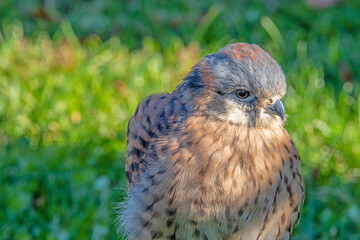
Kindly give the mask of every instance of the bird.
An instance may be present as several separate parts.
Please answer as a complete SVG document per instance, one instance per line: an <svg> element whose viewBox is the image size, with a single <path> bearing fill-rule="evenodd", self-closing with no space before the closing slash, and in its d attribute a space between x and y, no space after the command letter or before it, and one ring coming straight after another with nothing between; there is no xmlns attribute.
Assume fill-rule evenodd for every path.
<svg viewBox="0 0 360 240"><path fill-rule="evenodd" d="M118 216L118 231L128 239L134 240L161 239L193 240L197 239L210 240L256 240L291 239L292 229L299 220L300 212L304 199L304 186L301 170L301 162L298 150L285 128L286 114L281 100L286 93L287 86L285 76L279 64L269 54L256 44L240 43L233 43L212 54L204 56L172 92L151 95L142 101L129 121L127 131L127 158L125 171L128 187L128 195L126 200L120 204L121 212Z"/></svg>

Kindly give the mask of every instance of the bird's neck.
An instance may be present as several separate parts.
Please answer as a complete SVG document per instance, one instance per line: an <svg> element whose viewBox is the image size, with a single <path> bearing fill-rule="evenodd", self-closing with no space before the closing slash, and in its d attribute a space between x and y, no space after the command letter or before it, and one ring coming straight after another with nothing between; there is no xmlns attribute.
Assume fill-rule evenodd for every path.
<svg viewBox="0 0 360 240"><path fill-rule="evenodd" d="M259 126L257 127L241 126L222 122L203 116L195 116L188 118L184 125L181 141L189 148L188 150L196 156L195 158L199 167L204 168L204 172L213 170L226 172L235 171L238 167L242 172L242 176L248 174L252 175L255 174L260 176L266 172L278 171L282 166L283 158L288 154L285 149L292 146L286 146L290 143L290 138L287 132L281 124L274 124L264 127Z"/></svg>

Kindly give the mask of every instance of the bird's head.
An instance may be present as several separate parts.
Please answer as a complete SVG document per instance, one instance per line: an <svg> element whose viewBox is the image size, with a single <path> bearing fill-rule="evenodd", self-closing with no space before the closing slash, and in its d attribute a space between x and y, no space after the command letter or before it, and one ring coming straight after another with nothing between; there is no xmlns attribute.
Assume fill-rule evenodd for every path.
<svg viewBox="0 0 360 240"><path fill-rule="evenodd" d="M233 124L246 125L250 127L259 126L272 126L272 123L278 123L282 124L285 117L285 113L281 98L286 94L286 84L285 77L281 68L277 62L267 53L255 44L237 43L228 46L213 54L207 55L195 65L182 84L187 90L190 104L195 111L201 114L205 114L220 121L227 121Z"/></svg>

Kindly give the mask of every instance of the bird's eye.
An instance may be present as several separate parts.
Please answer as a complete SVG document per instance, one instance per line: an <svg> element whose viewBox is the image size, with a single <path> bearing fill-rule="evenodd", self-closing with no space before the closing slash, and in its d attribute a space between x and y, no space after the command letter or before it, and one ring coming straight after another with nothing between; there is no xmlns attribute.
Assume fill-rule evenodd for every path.
<svg viewBox="0 0 360 240"><path fill-rule="evenodd" d="M250 96L250 92L246 91L247 90L239 89L241 90L237 90L236 89L235 94L238 98L244 99Z"/></svg>

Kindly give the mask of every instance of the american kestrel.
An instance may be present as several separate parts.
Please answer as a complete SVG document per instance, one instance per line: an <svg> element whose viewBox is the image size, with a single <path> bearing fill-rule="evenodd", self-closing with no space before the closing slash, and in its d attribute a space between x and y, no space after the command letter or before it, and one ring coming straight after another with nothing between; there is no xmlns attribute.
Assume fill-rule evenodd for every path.
<svg viewBox="0 0 360 240"><path fill-rule="evenodd" d="M140 103L134 115L129 122L127 134L127 152L126 175L128 183L128 200L121 205L124 209L119 218L120 231L124 232L128 239L136 239L221 240L290 239L293 226L300 216L300 210L304 197L304 190L299 153L284 126L285 113L281 98L286 94L286 80L281 68L271 56L255 44L235 43L201 59L172 93L152 95Z"/></svg>

